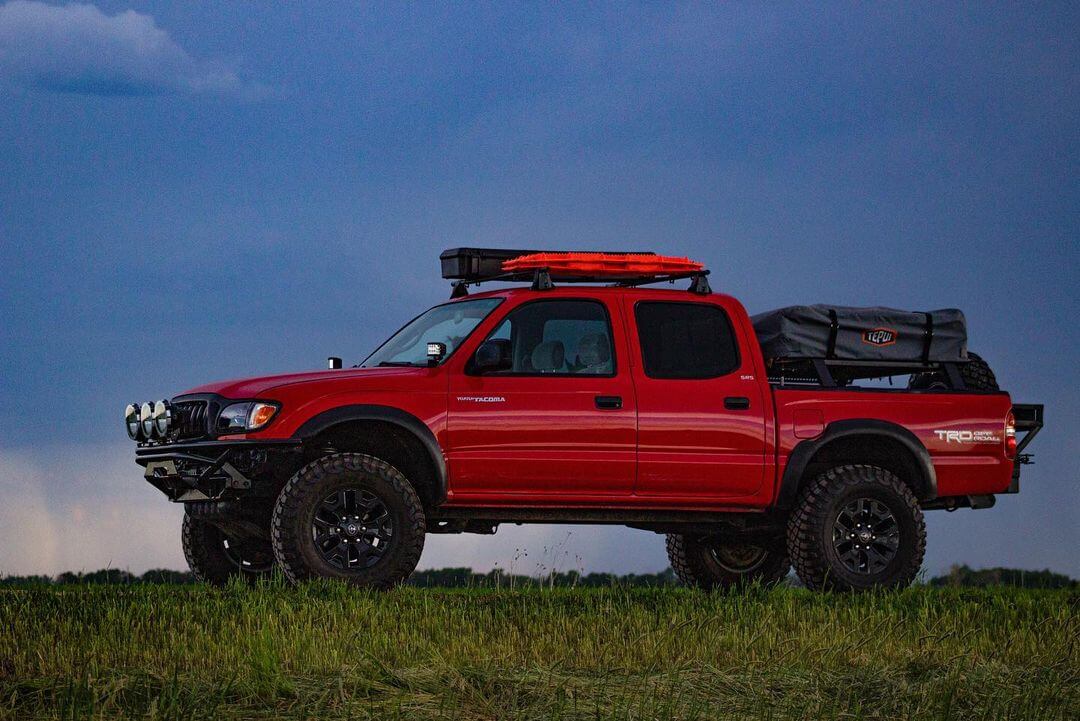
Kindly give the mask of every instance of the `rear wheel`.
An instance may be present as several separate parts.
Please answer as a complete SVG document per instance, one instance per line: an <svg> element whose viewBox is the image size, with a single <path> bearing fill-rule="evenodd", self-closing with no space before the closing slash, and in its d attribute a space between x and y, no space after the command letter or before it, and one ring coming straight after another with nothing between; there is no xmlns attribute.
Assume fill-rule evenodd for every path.
<svg viewBox="0 0 1080 721"><path fill-rule="evenodd" d="M300 470L283 488L276 503L271 524L271 534L275 556L287 577L295 582L321 577L339 579L358 586L384 589L403 582L415 568L423 548L425 532L425 515L417 494L406 478L388 463L368 455L343 453L320 458Z"/></svg>
<svg viewBox="0 0 1080 721"><path fill-rule="evenodd" d="M192 573L200 581L219 586L224 585L234 576L250 582L270 576L274 565L273 551L268 540L231 538L211 523L194 518L185 513L182 528L182 543L185 556Z"/></svg>
<svg viewBox="0 0 1080 721"><path fill-rule="evenodd" d="M799 577L808 588L822 590L855 591L873 588L903 588L913 581L921 566L925 549L926 532L922 512L910 488L892 472L878 467L866 465L837 466L821 475L803 489L796 507L789 520L787 543L792 562Z"/></svg>
<svg viewBox="0 0 1080 721"><path fill-rule="evenodd" d="M670 533L667 537L667 551L672 567L681 581L687 585L707 589L722 588L757 582L767 585L774 585L787 576L790 566L782 538L765 541L718 540Z"/></svg>

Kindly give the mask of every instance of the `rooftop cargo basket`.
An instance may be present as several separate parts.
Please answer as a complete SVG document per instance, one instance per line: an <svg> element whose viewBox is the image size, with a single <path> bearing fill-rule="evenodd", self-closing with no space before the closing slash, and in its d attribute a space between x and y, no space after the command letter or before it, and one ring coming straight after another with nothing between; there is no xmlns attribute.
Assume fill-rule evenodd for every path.
<svg viewBox="0 0 1080 721"><path fill-rule="evenodd" d="M880 307L854 307L811 305L786 307L752 316L752 321L771 377L782 382L815 382L844 384L858 378L874 378L942 369L951 379L954 375L955 364L967 362L967 332L963 313L955 308L924 312L912 312Z"/></svg>
<svg viewBox="0 0 1080 721"><path fill-rule="evenodd" d="M440 255L443 278L454 281L451 298L467 295L467 286L489 281L531 281L534 290L550 289L554 282L607 282L623 286L630 286L689 278L693 280L690 291L703 294L712 293L706 277L709 273L702 264L689 259L658 255L651 252L581 252L470 248L456 248L443 251Z"/></svg>

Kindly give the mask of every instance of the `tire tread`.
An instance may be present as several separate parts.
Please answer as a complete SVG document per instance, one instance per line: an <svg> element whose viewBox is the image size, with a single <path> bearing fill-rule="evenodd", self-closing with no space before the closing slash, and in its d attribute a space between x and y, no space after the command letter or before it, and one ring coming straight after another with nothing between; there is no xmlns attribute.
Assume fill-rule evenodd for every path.
<svg viewBox="0 0 1080 721"><path fill-rule="evenodd" d="M395 494L403 501L407 527L395 531L405 544L395 557L393 565L377 569L379 573L362 583L367 587L384 590L404 582L416 567L423 549L426 526L424 509L413 487L402 473L389 463L370 455L355 453L337 453L320 457L300 469L283 487L275 504L271 522L271 539L276 559L287 579L295 584L317 576L306 564L291 529L297 529L303 500L310 488L333 476L356 473L379 477L391 485Z"/></svg>
<svg viewBox="0 0 1080 721"><path fill-rule="evenodd" d="M832 499L852 487L867 484L878 484L887 488L899 496L912 515L916 531L915 547L904 565L886 585L896 588L908 585L918 574L924 557L926 538L925 522L918 502L910 487L890 471L876 466L853 464L837 466L820 475L803 489L788 522L787 540L789 556L798 576L805 586L813 590L857 590L837 575L830 575L828 562L820 542Z"/></svg>

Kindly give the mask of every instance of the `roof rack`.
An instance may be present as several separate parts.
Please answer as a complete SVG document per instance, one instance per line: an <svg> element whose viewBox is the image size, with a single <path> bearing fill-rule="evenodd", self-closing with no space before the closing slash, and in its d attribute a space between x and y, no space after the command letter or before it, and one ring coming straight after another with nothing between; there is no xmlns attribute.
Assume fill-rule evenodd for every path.
<svg viewBox="0 0 1080 721"><path fill-rule="evenodd" d="M440 254L443 278L453 280L451 298L465 297L468 293L467 286L492 281L515 282L531 282L532 290L547 290L554 287L554 281L576 283L606 283L626 287L685 279L693 279L689 289L693 293L706 295L712 292L707 279L709 272L700 263L684 258L661 256L651 252L593 252L541 251L506 249L454 248Z"/></svg>

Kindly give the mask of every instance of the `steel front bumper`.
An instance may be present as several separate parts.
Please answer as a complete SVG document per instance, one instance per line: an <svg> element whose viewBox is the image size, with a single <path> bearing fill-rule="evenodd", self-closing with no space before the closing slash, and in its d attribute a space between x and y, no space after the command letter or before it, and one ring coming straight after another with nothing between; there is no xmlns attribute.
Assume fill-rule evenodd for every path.
<svg viewBox="0 0 1080 721"><path fill-rule="evenodd" d="M257 478L285 454L298 453L301 443L300 439L279 440L207 441L141 446L136 450L136 463L145 468L144 478L173 501L183 502L227 499L260 492Z"/></svg>

